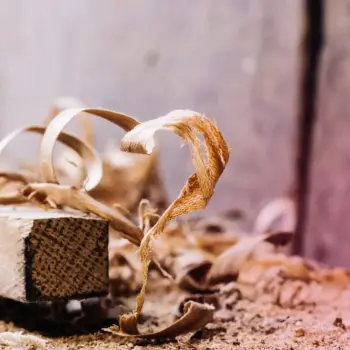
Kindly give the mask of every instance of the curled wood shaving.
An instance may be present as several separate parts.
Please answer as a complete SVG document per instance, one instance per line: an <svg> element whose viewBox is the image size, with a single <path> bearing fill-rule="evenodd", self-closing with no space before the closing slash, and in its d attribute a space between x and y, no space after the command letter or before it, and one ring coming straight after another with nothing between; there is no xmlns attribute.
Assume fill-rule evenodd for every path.
<svg viewBox="0 0 350 350"><path fill-rule="evenodd" d="M274 245L284 245L293 238L293 234L288 232L280 232L276 233L272 233L242 238L238 243L222 253L214 262L210 271L209 270L208 278L211 284L230 281L236 278L241 269L251 258L259 244L263 242L268 242Z"/></svg>
<svg viewBox="0 0 350 350"><path fill-rule="evenodd" d="M44 124L49 124L58 114L64 110L72 108L84 108L84 103L78 99L73 97L67 97L63 96L56 99L50 108L46 119ZM92 145L94 144L94 128L91 120L88 116L83 113L79 113L79 120L81 124L83 132L83 139L87 144Z"/></svg>
<svg viewBox="0 0 350 350"><path fill-rule="evenodd" d="M142 231L132 222L124 216L117 210L107 206L95 200L88 194L76 188L70 186L46 183L39 183L35 184L28 184L23 190L23 194L27 199L52 206L68 206L74 209L89 213L93 213L108 220L113 228L123 237L135 244L139 245L143 236Z"/></svg>
<svg viewBox="0 0 350 350"><path fill-rule="evenodd" d="M178 255L174 261L173 269L175 273L176 281L179 287L192 293L196 293L206 291L209 289L206 282L206 276L208 272L212 265L212 262L209 256L198 251L189 250Z"/></svg>
<svg viewBox="0 0 350 350"><path fill-rule="evenodd" d="M37 181L37 177L35 175L28 172L19 172L5 171L1 171L0 174L0 178L2 178L2 177L9 181L20 182L24 184L28 184L28 183Z"/></svg>
<svg viewBox="0 0 350 350"><path fill-rule="evenodd" d="M170 205L157 222L150 230L146 232L140 246L140 254L143 267L143 285L137 300L137 306L135 312L120 317L120 325L123 330L136 329L137 319L143 307L148 276L150 244L152 238L157 236L162 232L169 221L181 215L205 208L207 204L214 192L215 186L227 163L229 158L229 149L222 135L216 125L208 119L196 112L185 110L176 110L163 117L148 121L137 126L123 137L121 144L121 149L130 152L148 154L152 152L154 147L154 141L153 137L156 131L163 129L171 130L183 139L189 146L191 151L193 164L196 172L188 179L178 198ZM196 133L202 134L205 142L206 158L204 157L202 149L202 143ZM129 326L133 323L133 327Z"/></svg>
<svg viewBox="0 0 350 350"><path fill-rule="evenodd" d="M158 332L150 333L140 334L137 327L133 321L129 318L129 322L125 322L120 326L122 327L114 326L104 330L120 335L132 337L131 336L142 338L159 338L163 339L174 338L179 335L198 330L204 327L208 322L212 321L215 309L216 308L208 304L203 304L192 301L189 301L184 304L184 315L168 327Z"/></svg>
<svg viewBox="0 0 350 350"><path fill-rule="evenodd" d="M271 201L261 210L255 222L254 229L254 233L263 233L280 231L291 232L295 232L297 219L296 216L296 204L291 198L283 197L282 198L278 198Z"/></svg>
<svg viewBox="0 0 350 350"><path fill-rule="evenodd" d="M35 349L46 349L48 344L47 345L47 341L39 337L27 334L23 334L22 332L1 332L0 335L0 344L11 347L12 349L17 348L21 348L24 346L29 347Z"/></svg>
<svg viewBox="0 0 350 350"><path fill-rule="evenodd" d="M16 192L17 193L4 194L0 196L0 205L12 205L25 203L27 202L27 198L20 193Z"/></svg>
<svg viewBox="0 0 350 350"><path fill-rule="evenodd" d="M149 181L154 168L155 168L157 159L156 155L151 157L143 155L134 154L123 152L119 149L119 145L116 145L113 141L113 145L109 144L106 149L102 154L103 164L103 177L100 183L94 190L90 191L91 195L98 200L108 205L116 203L121 204L133 213L136 212L140 200L146 196L145 189L149 188Z"/></svg>
<svg viewBox="0 0 350 350"><path fill-rule="evenodd" d="M140 123L128 115L103 109L75 108L73 109L67 109L59 113L50 123L47 128L42 140L40 150L40 165L42 176L44 181L50 183L57 183L55 172L53 166L53 150L57 139L58 139L61 132L70 121L82 113L85 113L100 117L113 123L119 126L126 131L131 130ZM87 177L84 183L84 187L87 192L95 188L101 180L102 172L98 173L95 171L91 171L87 170Z"/></svg>
<svg viewBox="0 0 350 350"><path fill-rule="evenodd" d="M84 142L77 137L71 134L63 132L59 132L56 138L57 140L66 145L79 154L83 158L85 167L88 174L93 174L87 183L83 184L84 188L89 187L87 188L96 186L99 182L102 176L102 164L101 160L96 151ZM12 140L21 134L27 132L37 133L43 135L47 132L47 127L41 126L29 126L17 129L12 132L2 139L0 143L0 155L3 151ZM33 180L25 177L22 173L18 173L16 178L21 178L26 181ZM8 174L7 172L7 176L15 177L14 173ZM51 171L55 172L51 163ZM39 181L39 177L35 180Z"/></svg>

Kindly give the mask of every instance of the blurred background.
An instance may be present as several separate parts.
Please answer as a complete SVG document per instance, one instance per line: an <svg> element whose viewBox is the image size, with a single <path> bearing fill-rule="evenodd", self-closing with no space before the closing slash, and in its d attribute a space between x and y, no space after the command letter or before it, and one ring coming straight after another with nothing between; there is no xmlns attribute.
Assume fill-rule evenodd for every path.
<svg viewBox="0 0 350 350"><path fill-rule="evenodd" d="M281 196L292 196L299 199L301 219L298 228L295 250L331 264L350 264L348 256L350 219L348 213L350 153L348 104L349 69L350 0L193 0L163 1L85 0L37 1L2 0L0 15L0 136L24 124L42 124L52 103L57 96L75 96L91 107L102 107L124 112L142 121L163 115L174 109L190 109L203 113L217 122L231 148L231 160L206 211L207 215L234 208L244 211L244 227L250 229L257 214L268 201ZM180 149L179 140L173 135L161 133L159 139L161 154L161 171L169 197L174 199L192 170L188 149ZM103 150L108 140L118 140L122 134L112 124L96 120L97 148ZM7 153L18 159L32 157L35 148L33 139L10 147Z"/></svg>

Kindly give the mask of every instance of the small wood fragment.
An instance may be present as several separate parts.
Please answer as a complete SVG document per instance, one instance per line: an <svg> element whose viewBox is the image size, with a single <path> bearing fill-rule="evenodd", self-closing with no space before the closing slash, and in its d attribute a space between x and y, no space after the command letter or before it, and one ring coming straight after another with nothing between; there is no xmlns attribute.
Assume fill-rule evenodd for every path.
<svg viewBox="0 0 350 350"><path fill-rule="evenodd" d="M20 301L34 302L38 301L89 297L106 295L108 291L108 221L76 211L50 210L28 207L0 207L0 232L2 237L0 247L0 296Z"/></svg>

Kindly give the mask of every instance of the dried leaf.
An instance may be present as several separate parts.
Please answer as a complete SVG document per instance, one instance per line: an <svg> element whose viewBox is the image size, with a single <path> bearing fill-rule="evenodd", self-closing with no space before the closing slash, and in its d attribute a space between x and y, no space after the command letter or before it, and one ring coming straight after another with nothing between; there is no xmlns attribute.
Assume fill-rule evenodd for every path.
<svg viewBox="0 0 350 350"><path fill-rule="evenodd" d="M132 314L128 321L123 323L123 326L119 329L115 326L104 330L120 335L132 337L145 338L156 338L167 339L174 338L182 334L185 334L203 328L208 322L212 321L215 309L216 308L208 304L202 304L192 301L190 301L184 304L184 315L168 327L160 331L152 333L140 334L137 328L135 320L131 317L135 314Z"/></svg>
<svg viewBox="0 0 350 350"><path fill-rule="evenodd" d="M119 126L126 131L129 131L139 124L139 122L127 115L103 109L75 108L77 109L67 109L59 113L50 123L47 128L42 140L40 150L40 165L42 176L44 181L50 183L57 183L56 177L52 162L53 162L53 150L57 139L64 128L71 120L82 113L86 113L103 118ZM102 172L98 174L95 170L87 169L87 177L84 183L84 187L87 192L95 188L101 180Z"/></svg>
<svg viewBox="0 0 350 350"><path fill-rule="evenodd" d="M131 330L136 328L137 317L141 311L143 306L148 274L150 243L152 238L158 235L162 232L169 221L181 215L205 208L207 204L214 192L215 186L227 163L229 158L229 151L226 142L215 124L203 116L195 112L186 110L184 111L174 111L163 117L148 121L137 126L123 137L121 144L121 149L130 152L147 154L151 153L154 147L154 141L153 137L156 131L163 129L167 129L174 132L179 136L189 145L192 155L193 164L196 172L188 180L177 199L173 202L160 218L156 224L146 233L141 243L140 250L140 254L143 267L143 286L137 300L137 307L135 313L121 316L120 321L121 327L125 329L124 325L134 321L135 323ZM204 156L201 148L202 144L201 140L197 137L196 133L200 134L204 137L207 155L207 160Z"/></svg>
<svg viewBox="0 0 350 350"><path fill-rule="evenodd" d="M71 134L63 132L59 132L55 140L58 139L58 140L72 149L76 152L83 158L85 167L88 174L90 176L88 180L83 186L86 188L95 187L99 182L102 176L102 163L96 151L84 142L75 136ZM0 141L0 155L6 146L15 138L21 134L26 132L30 132L45 135L47 128L42 126L26 126L28 127L20 128L15 130ZM18 179L22 176L24 180L24 178L22 174L18 172ZM49 169L54 172L53 168ZM14 176L13 172L11 176Z"/></svg>
<svg viewBox="0 0 350 350"><path fill-rule="evenodd" d="M254 252L259 244L263 242L268 242L274 245L282 245L287 243L292 238L293 234L286 232L281 232L277 233L273 233L243 238L235 245L221 254L214 262L208 277L211 284L233 280L236 278L240 270L249 259L251 259Z"/></svg>

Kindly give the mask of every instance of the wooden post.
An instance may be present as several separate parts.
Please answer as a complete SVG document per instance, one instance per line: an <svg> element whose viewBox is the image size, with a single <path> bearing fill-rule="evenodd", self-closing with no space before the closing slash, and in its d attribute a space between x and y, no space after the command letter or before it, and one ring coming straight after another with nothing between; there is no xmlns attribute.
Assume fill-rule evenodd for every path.
<svg viewBox="0 0 350 350"><path fill-rule="evenodd" d="M108 222L99 218L90 216L74 211L49 210L45 211L37 208L11 207L1 207L0 215L0 296L22 301L38 301L88 297L108 294Z"/></svg>

